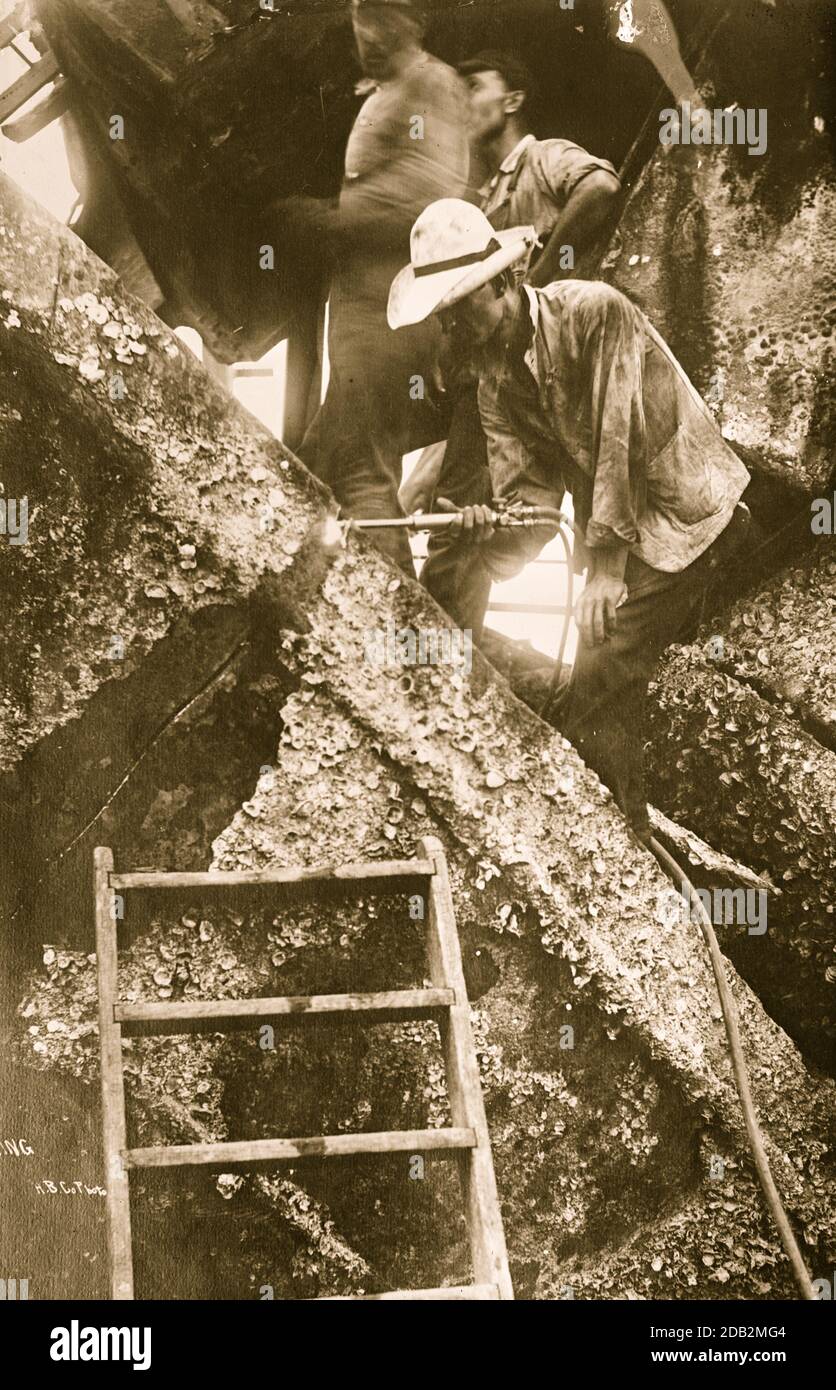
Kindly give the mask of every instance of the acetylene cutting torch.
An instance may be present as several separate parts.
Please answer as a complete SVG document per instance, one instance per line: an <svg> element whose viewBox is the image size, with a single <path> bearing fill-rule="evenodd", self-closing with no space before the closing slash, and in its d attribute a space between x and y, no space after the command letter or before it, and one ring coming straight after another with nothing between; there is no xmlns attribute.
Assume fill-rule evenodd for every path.
<svg viewBox="0 0 836 1390"><path fill-rule="evenodd" d="M568 589L567 604L558 649L554 676L544 702L544 706L558 687L574 608L574 577L571 545L567 530L577 533L575 523L564 513L556 508L526 505L521 502L495 500L489 512L489 520L497 529L534 528L548 523L555 526L562 542L568 577ZM353 529L368 531L388 529L404 529L414 534L422 532L442 532L454 526L461 516L461 512L425 513L419 511L407 516L390 519L342 519L339 524L347 531Z"/></svg>

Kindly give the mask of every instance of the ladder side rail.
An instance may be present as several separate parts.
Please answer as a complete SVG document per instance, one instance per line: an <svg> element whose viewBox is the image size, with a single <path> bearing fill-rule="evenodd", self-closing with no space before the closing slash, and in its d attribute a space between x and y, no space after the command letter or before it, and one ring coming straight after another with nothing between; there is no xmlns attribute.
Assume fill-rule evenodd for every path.
<svg viewBox="0 0 836 1390"><path fill-rule="evenodd" d="M121 1028L114 1018L118 975L117 930L113 891L109 883L114 859L110 849L99 847L94 850L94 872L96 945L99 1003L99 1022L104 1151L106 1166L106 1199L111 1286L111 1297L115 1300L132 1300L134 1296L129 1181L121 1156L127 1147L126 1119L122 1059Z"/></svg>
<svg viewBox="0 0 836 1390"><path fill-rule="evenodd" d="M454 989L457 998L442 1026L452 1124L473 1129L478 1145L461 1159L467 1222L472 1254L474 1282L478 1285L497 1284L501 1301L514 1299L486 1116L473 1035L451 889L443 847L433 836L421 839L422 853L435 864L435 872L430 881L430 899L427 917L427 949L433 986Z"/></svg>

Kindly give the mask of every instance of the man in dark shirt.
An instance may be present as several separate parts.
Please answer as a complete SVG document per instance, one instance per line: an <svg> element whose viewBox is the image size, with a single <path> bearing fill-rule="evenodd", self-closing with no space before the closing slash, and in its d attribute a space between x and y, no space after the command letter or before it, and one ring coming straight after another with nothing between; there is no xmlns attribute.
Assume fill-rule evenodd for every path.
<svg viewBox="0 0 836 1390"><path fill-rule="evenodd" d="M459 65L458 71L468 85L472 165L490 172L479 194L479 204L496 230L533 224L544 247L539 255L531 247L512 270L517 281L542 286L569 275L579 278L596 268L603 241L613 222L621 185L612 164L566 139L535 139L528 126L529 107L535 96L535 83L529 71L514 54L488 50ZM486 445L477 405L475 380L460 379L452 389L454 398L447 446L434 490L439 498L460 505L490 500ZM478 642L491 583L482 575L481 616L474 618L473 588L480 580L480 570L471 566L468 539L437 532L430 540L421 582L459 625L466 610Z"/></svg>
<svg viewBox="0 0 836 1390"><path fill-rule="evenodd" d="M559 510L565 489L571 491L589 577L578 605L579 646L570 686L553 717L556 724L608 786L641 839L650 837L643 771L643 708L650 679L661 654L701 605L713 571L738 548L748 528L748 511L738 503L750 477L678 362L643 313L617 290L601 282L565 280L540 289L517 285L508 269L524 257L535 233L531 226L496 233L479 209L449 198L425 210L412 230L412 262L393 282L387 315L393 329L437 313L444 328L479 356L479 411L487 442L493 495ZM489 581L511 578L554 536L554 526L494 531L488 508L467 506L458 525L475 539L471 561Z"/></svg>
<svg viewBox="0 0 836 1390"><path fill-rule="evenodd" d="M396 342L386 326L386 301L392 276L406 256L411 223L427 204L443 196L463 193L469 168L464 87L455 72L423 49L424 11L418 0L353 0L352 17L361 64L373 88L355 122L346 150L344 183L337 209L311 200L291 200L297 219L329 244L335 264L330 293L329 347L330 377L326 398L300 447L300 457L313 472L330 484L347 517L392 518L401 514L398 500L403 454L417 445L410 440L410 427L417 418L438 341L429 325L418 325ZM403 531L376 532L375 542L409 573L414 573L409 545Z"/></svg>

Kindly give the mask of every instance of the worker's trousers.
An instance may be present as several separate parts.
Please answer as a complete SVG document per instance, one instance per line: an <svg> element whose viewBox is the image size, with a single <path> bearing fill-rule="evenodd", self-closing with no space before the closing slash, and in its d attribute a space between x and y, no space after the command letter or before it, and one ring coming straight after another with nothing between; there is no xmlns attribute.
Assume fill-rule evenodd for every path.
<svg viewBox="0 0 836 1390"><path fill-rule="evenodd" d="M376 519L397 517L401 514L398 502L404 447L400 423L391 408L397 389L394 381L380 382L361 370L347 378L333 369L325 400L309 428L299 449L299 455L308 468L331 487L345 517ZM415 576L407 531L394 529L371 533L372 541L407 573Z"/></svg>
<svg viewBox="0 0 836 1390"><path fill-rule="evenodd" d="M618 609L615 631L601 646L592 646L580 639L572 676L567 688L544 713L546 718L565 735L581 756L608 787L639 838L646 841L650 835L644 774L645 705L648 687L664 649L680 637L691 622L700 619L709 591L722 569L723 575L749 534L752 521L747 509L739 505L727 527L708 549L680 573L671 574L652 569L631 554L625 576L628 600Z"/></svg>
<svg viewBox="0 0 836 1390"><path fill-rule="evenodd" d="M471 630L475 642L479 643L493 579L480 558L479 548L465 537L444 531L430 534L427 559L421 573L421 583L461 630ZM460 507L491 504L491 489L486 442L478 407L477 383L463 389L453 408L445 454L436 489L436 497L446 498Z"/></svg>
<svg viewBox="0 0 836 1390"><path fill-rule="evenodd" d="M399 262L388 267L385 260L371 266L360 260L342 269L331 290L329 340L330 378L326 397L299 447L299 455L310 471L331 487L345 517L391 519L402 515L397 495L401 484L403 454L438 438L438 422L424 397L438 334L431 324L392 332L386 321L386 290ZM414 578L414 570L407 532L399 528L370 533L375 544Z"/></svg>

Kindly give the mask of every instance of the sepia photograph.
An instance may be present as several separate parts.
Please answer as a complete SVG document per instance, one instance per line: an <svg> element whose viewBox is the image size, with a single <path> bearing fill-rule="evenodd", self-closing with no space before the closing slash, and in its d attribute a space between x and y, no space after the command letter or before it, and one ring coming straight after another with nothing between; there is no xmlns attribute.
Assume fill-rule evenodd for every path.
<svg viewBox="0 0 836 1390"><path fill-rule="evenodd" d="M790 1305L836 1299L836 166L833 153L835 0L0 0L0 918L0 1300L42 1372L60 1377L72 1361L197 1374L268 1352L284 1321L230 1305L325 1301L559 1302L549 1322L602 1368L770 1363L800 1375L824 1327Z"/></svg>

